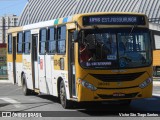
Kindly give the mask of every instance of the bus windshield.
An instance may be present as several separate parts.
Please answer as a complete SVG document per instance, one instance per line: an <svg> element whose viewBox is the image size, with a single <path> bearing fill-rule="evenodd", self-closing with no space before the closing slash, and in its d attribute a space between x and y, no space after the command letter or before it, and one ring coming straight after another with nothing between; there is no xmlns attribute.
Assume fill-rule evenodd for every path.
<svg viewBox="0 0 160 120"><path fill-rule="evenodd" d="M151 43L150 39L149 30L147 29L138 28L134 28L108 29L101 29L97 28L95 29L89 29L81 30L79 36L79 61L81 66L85 68L99 68L108 69L127 68L142 67L147 66L151 64Z"/></svg>

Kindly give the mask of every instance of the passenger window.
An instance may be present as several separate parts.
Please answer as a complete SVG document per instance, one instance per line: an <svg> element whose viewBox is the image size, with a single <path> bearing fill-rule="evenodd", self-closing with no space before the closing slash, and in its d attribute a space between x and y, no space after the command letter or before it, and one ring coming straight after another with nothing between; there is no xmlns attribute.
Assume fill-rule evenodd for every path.
<svg viewBox="0 0 160 120"><path fill-rule="evenodd" d="M61 54L65 54L66 50L66 26L61 26L63 27L59 27L57 30L58 46L58 53Z"/></svg>
<svg viewBox="0 0 160 120"><path fill-rule="evenodd" d="M12 35L10 33L8 36L8 53L11 54L12 52Z"/></svg>
<svg viewBox="0 0 160 120"><path fill-rule="evenodd" d="M31 35L30 31L26 31L24 35L24 52L25 54L29 54L30 52L30 43Z"/></svg>
<svg viewBox="0 0 160 120"><path fill-rule="evenodd" d="M56 28L52 27L48 29L48 48L47 52L50 54L55 54L57 50L57 46L56 48L57 44L56 40L57 42L56 38L55 34L56 36L55 32L56 34L55 29Z"/></svg>
<svg viewBox="0 0 160 120"><path fill-rule="evenodd" d="M41 29L40 32L40 39L39 50L40 54L46 54L46 49L47 45L46 47L47 37L47 30L45 29Z"/></svg>
<svg viewBox="0 0 160 120"><path fill-rule="evenodd" d="M17 44L17 53L23 53L23 33L21 32L19 33L18 34L18 38L17 41L18 39Z"/></svg>

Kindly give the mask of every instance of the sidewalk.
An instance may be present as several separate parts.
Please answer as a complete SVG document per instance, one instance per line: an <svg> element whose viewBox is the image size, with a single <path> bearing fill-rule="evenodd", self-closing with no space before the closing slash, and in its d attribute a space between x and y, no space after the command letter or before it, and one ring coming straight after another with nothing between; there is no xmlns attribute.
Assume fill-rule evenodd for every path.
<svg viewBox="0 0 160 120"><path fill-rule="evenodd" d="M160 81L153 81L153 85L156 86L160 86Z"/></svg>
<svg viewBox="0 0 160 120"><path fill-rule="evenodd" d="M153 85L158 86L160 86L160 77L153 77Z"/></svg>
<svg viewBox="0 0 160 120"><path fill-rule="evenodd" d="M158 81L160 81L160 77L153 77L153 80Z"/></svg>
<svg viewBox="0 0 160 120"><path fill-rule="evenodd" d="M0 80L0 83L12 83L8 80Z"/></svg>

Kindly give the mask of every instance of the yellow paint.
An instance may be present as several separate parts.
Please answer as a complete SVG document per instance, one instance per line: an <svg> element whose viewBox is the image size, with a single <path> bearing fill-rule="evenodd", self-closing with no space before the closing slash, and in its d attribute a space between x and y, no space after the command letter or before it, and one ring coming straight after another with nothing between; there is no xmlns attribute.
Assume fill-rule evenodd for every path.
<svg viewBox="0 0 160 120"><path fill-rule="evenodd" d="M67 29L76 29L76 27L75 23L69 23L66 25Z"/></svg>
<svg viewBox="0 0 160 120"><path fill-rule="evenodd" d="M108 88L117 88L117 82L103 82L97 79L90 75L91 74L111 74L115 75L120 74L125 74L141 72L145 72L144 74L132 81L124 81L120 87L125 87L138 86L145 80L150 77L152 77L152 66L147 67L143 68L130 69L126 69L121 71L115 70L98 70L84 69L79 65L78 58L78 43L75 43L75 52L76 50L75 57L76 75L76 81L77 89L78 101L98 101L109 100L107 99L103 99L99 98L97 99L94 98L98 96L98 94L106 94L111 95L115 92L123 92L127 94L132 93L138 92L142 94L142 97L140 98L151 97L152 89L152 84L147 87L144 89L138 88L118 89L119 90L111 89L106 89L94 91L94 92L84 87L80 84L78 83L78 79L80 78L87 81L97 87ZM115 14L134 14L132 13L88 13L86 14L80 14L73 16L73 21L77 21L78 25L78 30L83 29L91 29L94 27L92 26L83 26L82 19L84 15L87 16L92 15ZM123 25L97 25L98 28L117 28L132 27L132 25L125 26ZM146 15L146 25L142 26L143 25L137 26L143 28L148 28L148 23ZM70 25L71 26L75 23L71 23L67 25L68 29L70 29ZM135 15L142 15L144 14L139 14L135 13ZM116 98L114 99L109 99L111 100L115 100ZM146 90L148 92L143 92ZM138 96L135 98L139 98Z"/></svg>
<svg viewBox="0 0 160 120"><path fill-rule="evenodd" d="M81 101L101 101L112 100L125 99L123 98L111 98L107 99L101 98L100 99L99 94L104 95L111 95L111 96L115 93L121 93L125 94L138 93L133 99L146 98L152 97L152 89L153 85L151 84L146 87L147 88L142 89L138 87L125 89L98 89L96 91L92 91L86 88L80 84L78 86L79 90L78 88L78 99L79 103ZM140 94L143 96L139 97L138 97L138 94ZM131 84L127 86L131 86L132 85L133 87L133 84ZM125 84L124 82L123 84ZM113 88L113 86L111 87Z"/></svg>
<svg viewBox="0 0 160 120"><path fill-rule="evenodd" d="M11 28L8 30L7 29L7 33L16 33L23 30L23 27L15 27Z"/></svg>
<svg viewBox="0 0 160 120"><path fill-rule="evenodd" d="M153 66L160 66L160 50L154 50L153 53Z"/></svg>
<svg viewBox="0 0 160 120"><path fill-rule="evenodd" d="M54 64L54 69L57 70L61 70L60 67L60 59L63 58L64 60L64 70L68 70L67 66L68 67L67 61L68 63L66 55L54 55L53 66Z"/></svg>
<svg viewBox="0 0 160 120"><path fill-rule="evenodd" d="M60 18L58 22L58 24L62 24L63 22L63 18Z"/></svg>
<svg viewBox="0 0 160 120"><path fill-rule="evenodd" d="M7 62L13 62L13 58L12 54L7 54Z"/></svg>
<svg viewBox="0 0 160 120"><path fill-rule="evenodd" d="M145 80L150 77L152 77L152 66L142 68L130 69L125 69L120 71L118 70L100 70L84 69L79 65L78 58L78 45L79 44L75 43L75 47L76 51L75 55L76 77L77 93L78 97L78 101L99 101L112 100L116 100L116 98L112 99L104 99L98 98L98 94L104 94L113 95L113 93L118 92L122 92L126 94L135 93L135 92L139 92L139 94L142 94L142 97L140 97L136 96L134 99L140 98L144 98L151 97L152 95L152 84L147 87L143 89L138 88L122 89L116 90L112 89L108 89L98 90L94 92L86 88L80 84L78 83L78 79L80 78L87 81L92 84L96 87L109 88L117 88L117 82L103 82L97 79L90 75L91 74L114 74L112 75L121 74L127 74L132 73L145 72L145 73L136 79L132 81L126 81L122 83L121 87L125 87L138 86ZM99 99L95 99L95 97L97 98ZM148 92L143 92L146 91Z"/></svg>
<svg viewBox="0 0 160 120"><path fill-rule="evenodd" d="M16 57L16 62L21 63L22 63L22 54L17 54Z"/></svg>
<svg viewBox="0 0 160 120"><path fill-rule="evenodd" d="M26 70L31 70L31 62L26 60L27 59L23 59L23 69Z"/></svg>
<svg viewBox="0 0 160 120"><path fill-rule="evenodd" d="M17 37L17 31L16 33L12 33L12 37Z"/></svg>

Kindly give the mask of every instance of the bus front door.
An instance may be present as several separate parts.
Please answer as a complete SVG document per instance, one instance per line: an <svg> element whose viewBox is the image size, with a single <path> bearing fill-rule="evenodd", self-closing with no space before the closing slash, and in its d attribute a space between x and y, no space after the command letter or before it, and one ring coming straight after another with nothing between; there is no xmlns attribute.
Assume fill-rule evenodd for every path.
<svg viewBox="0 0 160 120"><path fill-rule="evenodd" d="M69 47L68 45L68 62L69 60L68 64L68 68L69 72L67 73L69 73L68 77L69 81L68 80L69 84L69 88L70 94L71 96L69 97L76 98L77 94L76 93L76 87L75 72L75 60L74 55L75 57L75 51L74 53L75 49L74 51L75 48L73 40L73 32L70 32L69 30L68 37L69 45L68 43Z"/></svg>

